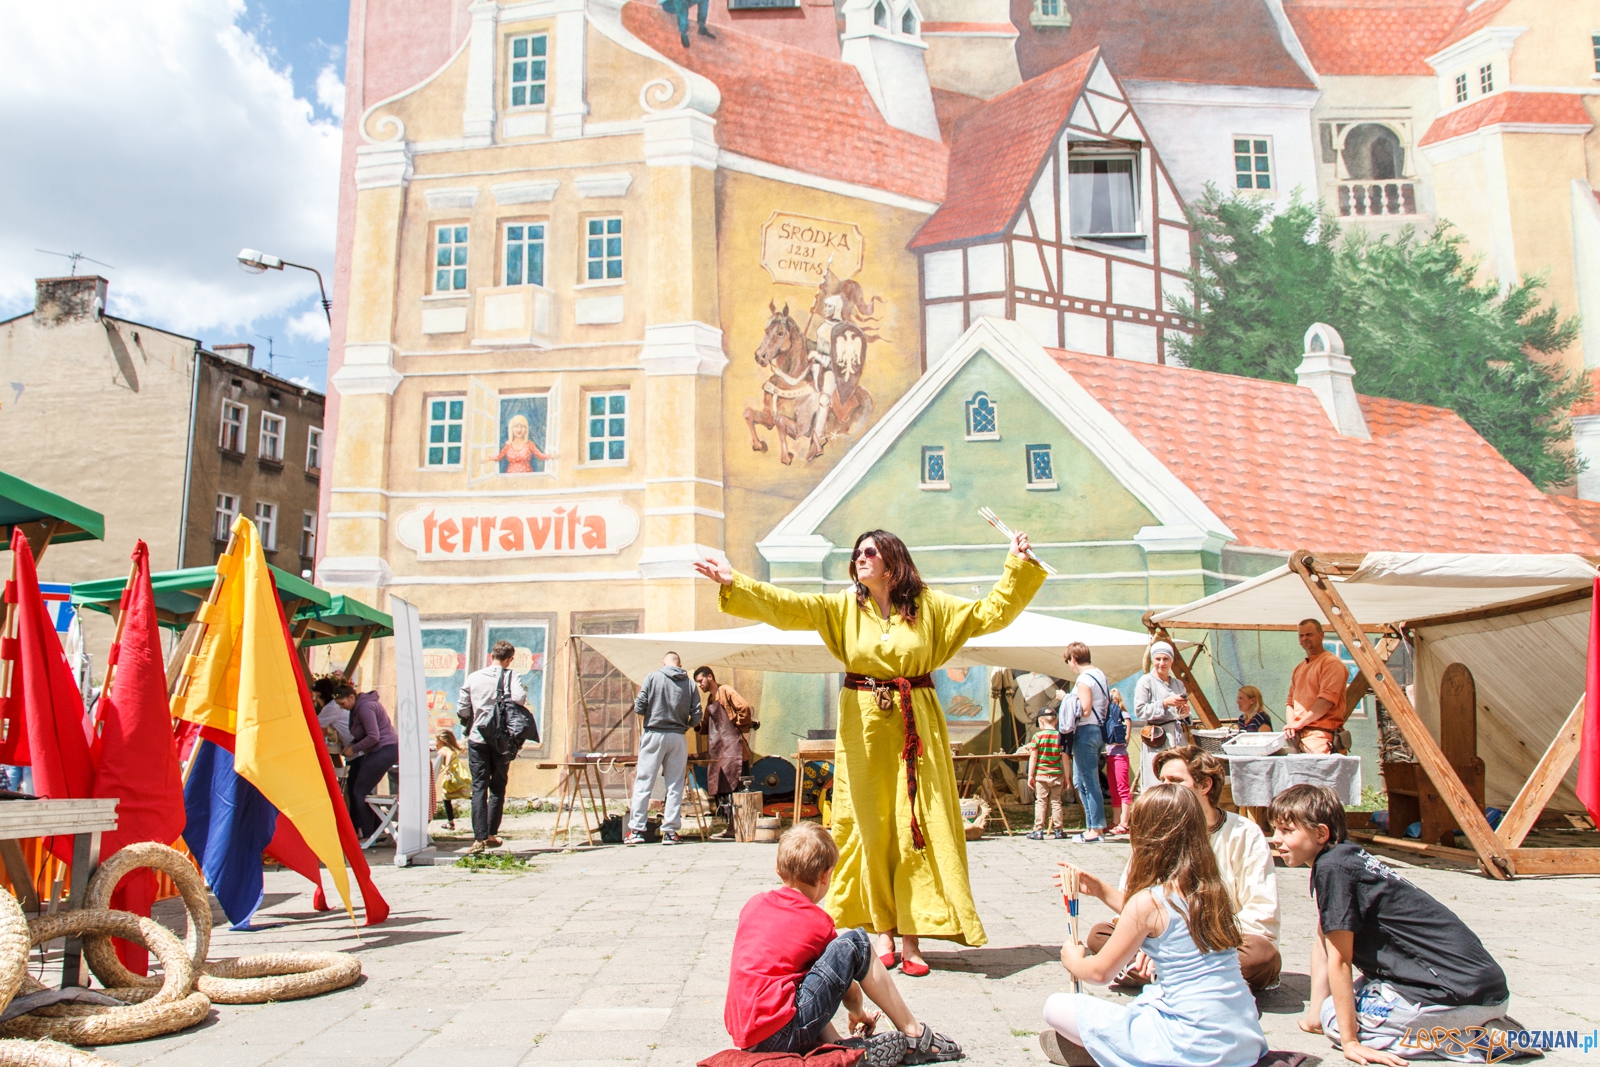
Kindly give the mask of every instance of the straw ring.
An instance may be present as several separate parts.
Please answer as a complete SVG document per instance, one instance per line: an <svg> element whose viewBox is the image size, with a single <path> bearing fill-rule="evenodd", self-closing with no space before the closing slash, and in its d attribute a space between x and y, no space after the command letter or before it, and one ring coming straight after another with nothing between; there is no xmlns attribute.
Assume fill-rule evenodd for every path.
<svg viewBox="0 0 1600 1067"><path fill-rule="evenodd" d="M117 1067L108 1061L91 1053L49 1040L32 1041L16 1039L0 1040L0 1067Z"/></svg>
<svg viewBox="0 0 1600 1067"><path fill-rule="evenodd" d="M196 971L204 965L209 949L212 927L210 899L202 878L192 861L171 847L154 842L141 842L125 846L100 865L89 881L83 907L91 910L108 909L117 884L129 873L142 868L157 870L169 876L177 886L184 902L188 919L184 945ZM94 975L107 987L157 989L161 984L158 978L139 975L126 968L116 954L110 937L98 931L87 934L83 939L84 955Z"/></svg>

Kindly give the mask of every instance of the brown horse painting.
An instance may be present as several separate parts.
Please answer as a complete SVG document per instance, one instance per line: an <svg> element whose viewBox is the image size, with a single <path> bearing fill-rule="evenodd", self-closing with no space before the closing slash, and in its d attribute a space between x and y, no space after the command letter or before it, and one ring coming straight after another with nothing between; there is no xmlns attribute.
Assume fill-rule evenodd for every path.
<svg viewBox="0 0 1600 1067"><path fill-rule="evenodd" d="M820 455L826 443L841 432L853 432L869 418L872 408L871 395L857 385L847 406L849 411L829 410L825 431L815 432L816 416L822 397L810 372L806 340L787 303L781 309L769 301L769 317L753 357L758 365L772 372L763 386L763 408L759 411L747 405L744 412L753 451L766 453L769 444L757 433L757 425L776 430L782 464L792 464L791 440L808 440L807 461Z"/></svg>

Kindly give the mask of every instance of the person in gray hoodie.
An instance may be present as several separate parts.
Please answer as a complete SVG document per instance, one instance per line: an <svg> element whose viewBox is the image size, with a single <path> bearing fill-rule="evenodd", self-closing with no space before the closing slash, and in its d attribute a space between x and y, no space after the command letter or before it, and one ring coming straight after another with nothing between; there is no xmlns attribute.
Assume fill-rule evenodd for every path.
<svg viewBox="0 0 1600 1067"><path fill-rule="evenodd" d="M649 803L658 773L665 776L666 799L662 825L662 844L677 845L688 756L686 732L699 724L702 714L697 688L683 667L677 653L668 651L663 660L663 666L646 677L634 704L635 712L643 718L628 830L623 842L629 845L643 843Z"/></svg>

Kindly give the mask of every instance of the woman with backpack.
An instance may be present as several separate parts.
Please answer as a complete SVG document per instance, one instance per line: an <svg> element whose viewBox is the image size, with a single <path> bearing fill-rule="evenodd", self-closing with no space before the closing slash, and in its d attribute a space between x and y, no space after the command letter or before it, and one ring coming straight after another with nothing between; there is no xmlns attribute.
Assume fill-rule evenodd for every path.
<svg viewBox="0 0 1600 1067"><path fill-rule="evenodd" d="M1092 666L1090 648L1082 642L1073 642L1064 650L1064 658L1068 666L1076 672L1072 698L1063 700L1063 728L1066 716L1075 702L1077 715L1071 742L1073 783L1085 812L1085 831L1072 839L1081 843L1095 843L1104 840L1106 821L1099 771L1100 755L1106 744L1105 733L1112 707L1109 682L1101 670Z"/></svg>

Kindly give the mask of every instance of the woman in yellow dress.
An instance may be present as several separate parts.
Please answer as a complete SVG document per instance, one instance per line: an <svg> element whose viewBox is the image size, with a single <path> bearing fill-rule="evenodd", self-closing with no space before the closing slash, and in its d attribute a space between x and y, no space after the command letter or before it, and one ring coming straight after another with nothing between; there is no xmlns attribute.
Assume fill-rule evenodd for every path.
<svg viewBox="0 0 1600 1067"><path fill-rule="evenodd" d="M987 940L972 899L968 878L965 837L945 719L930 674L952 658L970 638L998 630L1012 622L1043 584L1045 570L1027 557L1027 535L1015 535L1002 576L986 599L972 602L926 588L904 543L892 533L876 529L857 537L849 569L855 588L838 594L796 594L734 572L726 561L702 560L695 569L721 585L719 603L723 612L790 630L815 630L848 671L839 699L833 834L841 854L824 905L839 928L865 927L878 933L878 953L892 967L896 932L902 937L902 972L914 977L928 973L918 940L927 936L979 947Z"/></svg>

